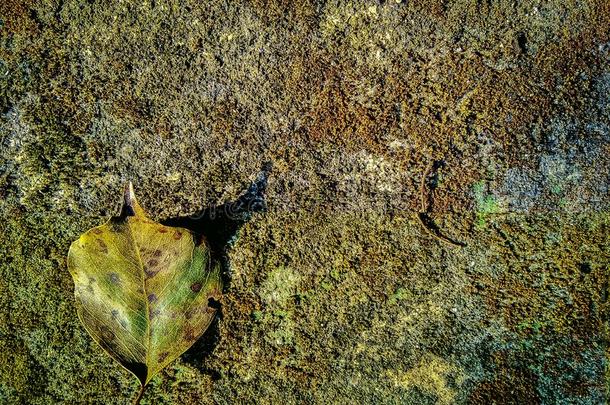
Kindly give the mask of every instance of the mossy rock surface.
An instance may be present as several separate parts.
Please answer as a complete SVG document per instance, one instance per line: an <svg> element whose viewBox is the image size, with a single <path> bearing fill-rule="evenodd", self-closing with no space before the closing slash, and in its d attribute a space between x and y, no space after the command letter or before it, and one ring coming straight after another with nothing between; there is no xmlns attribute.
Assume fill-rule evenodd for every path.
<svg viewBox="0 0 610 405"><path fill-rule="evenodd" d="M22 1L0 3L0 403L130 403L137 393L137 382L101 351L78 321L66 256L72 240L119 211L118 193L130 179L154 221L184 216L236 198L255 178L265 161L274 164L266 192L267 212L254 214L229 248L220 316L195 346L152 379L142 403L228 403L257 401L300 403L562 403L599 404L608 399L608 313L610 196L610 3L606 0L568 1L432 1L342 2L334 1L136 2Z"/></svg>

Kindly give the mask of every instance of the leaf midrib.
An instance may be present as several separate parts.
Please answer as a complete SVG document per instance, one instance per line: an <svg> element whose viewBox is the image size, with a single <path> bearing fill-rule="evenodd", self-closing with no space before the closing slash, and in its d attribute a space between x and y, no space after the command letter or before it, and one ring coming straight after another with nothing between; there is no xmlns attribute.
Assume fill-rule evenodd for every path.
<svg viewBox="0 0 610 405"><path fill-rule="evenodd" d="M139 268L141 275L143 298L145 305L146 333L145 356L146 374L144 384L148 384L149 374L149 356L151 344L150 323L151 323L150 314L150 306L148 300L148 294L146 286L146 274L144 270L144 265L140 253L140 247L133 236L132 226L127 219L127 223L129 230L129 235L136 252L136 256L138 260Z"/></svg>

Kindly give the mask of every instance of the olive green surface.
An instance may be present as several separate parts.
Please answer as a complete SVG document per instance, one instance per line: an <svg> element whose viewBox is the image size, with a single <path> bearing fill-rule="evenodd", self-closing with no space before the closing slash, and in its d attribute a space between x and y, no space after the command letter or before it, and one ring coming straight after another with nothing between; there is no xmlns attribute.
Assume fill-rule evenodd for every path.
<svg viewBox="0 0 610 405"><path fill-rule="evenodd" d="M255 214L232 241L217 318L194 346L151 379L142 404L251 403L366 403L449 404L454 403L601 404L608 400L610 109L610 3L606 0L550 1L286 1L276 0L185 2L7 1L0 4L0 403L128 403L136 397L138 382L100 349L78 321L73 282L65 262L70 243L120 210L116 192L131 180L152 221L189 216L202 209L234 200L256 177L265 161L274 164L266 192L268 212Z"/></svg>

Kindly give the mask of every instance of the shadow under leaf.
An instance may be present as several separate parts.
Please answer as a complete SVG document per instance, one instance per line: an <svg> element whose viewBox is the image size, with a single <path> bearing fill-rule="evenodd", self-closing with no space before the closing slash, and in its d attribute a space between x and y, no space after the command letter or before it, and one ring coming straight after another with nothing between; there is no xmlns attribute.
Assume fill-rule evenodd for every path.
<svg viewBox="0 0 610 405"><path fill-rule="evenodd" d="M187 217L180 217L170 218L161 222L165 225L185 228L206 239L210 247L212 260L220 262L222 271L223 290L227 291L231 280L230 265L227 253L236 240L240 229L249 221L254 213L266 211L265 191L272 166L269 162L264 164L255 181L234 201L228 202L218 206L212 206ZM217 371L204 368L205 358L209 356L220 339L219 321L222 317L222 310L220 303L214 302L218 307L216 316L204 334L183 355L183 359L197 368L202 372L211 376L214 381L220 377Z"/></svg>

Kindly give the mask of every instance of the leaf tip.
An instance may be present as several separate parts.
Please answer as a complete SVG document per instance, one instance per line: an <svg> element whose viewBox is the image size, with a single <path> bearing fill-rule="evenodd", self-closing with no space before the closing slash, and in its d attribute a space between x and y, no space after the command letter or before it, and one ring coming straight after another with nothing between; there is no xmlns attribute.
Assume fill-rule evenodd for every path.
<svg viewBox="0 0 610 405"><path fill-rule="evenodd" d="M125 187L123 198L123 206L121 212L122 217L130 216L134 216L143 214L143 211L139 205L136 198L133 185L130 180Z"/></svg>
<svg viewBox="0 0 610 405"><path fill-rule="evenodd" d="M125 188L124 195L124 204L127 205L133 205L133 204L136 200L135 194L132 182L130 181L129 181Z"/></svg>

